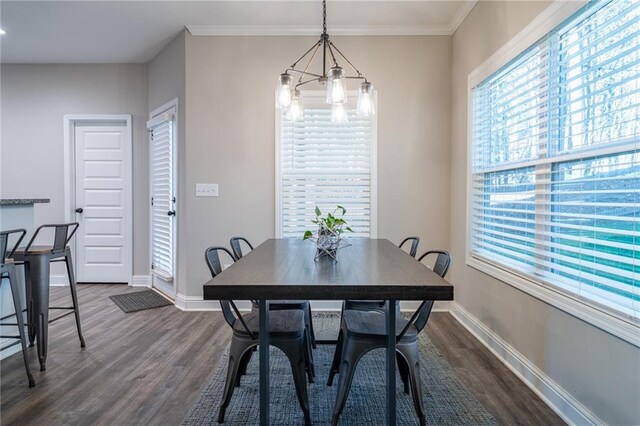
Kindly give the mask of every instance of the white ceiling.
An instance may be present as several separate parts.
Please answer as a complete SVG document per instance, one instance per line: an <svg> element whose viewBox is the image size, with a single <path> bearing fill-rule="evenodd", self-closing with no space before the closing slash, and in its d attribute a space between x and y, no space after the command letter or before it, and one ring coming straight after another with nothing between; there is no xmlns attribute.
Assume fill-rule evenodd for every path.
<svg viewBox="0 0 640 426"><path fill-rule="evenodd" d="M322 8L320 0L282 0L174 1L24 1L0 1L0 26L7 34L0 36L0 58L2 63L145 63L155 56L179 31L186 27L195 35L320 35ZM426 1L328 0L328 32L333 35L410 35L414 34L435 35L451 35L475 4L475 0Z"/></svg>

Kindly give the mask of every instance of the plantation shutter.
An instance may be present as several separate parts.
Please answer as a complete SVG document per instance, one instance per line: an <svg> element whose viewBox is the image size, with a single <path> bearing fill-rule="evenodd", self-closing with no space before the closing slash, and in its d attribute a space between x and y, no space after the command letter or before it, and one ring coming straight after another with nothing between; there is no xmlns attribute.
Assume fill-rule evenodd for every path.
<svg viewBox="0 0 640 426"><path fill-rule="evenodd" d="M347 106L348 124L331 123L331 106L324 102L324 98L308 94L304 95L305 114L302 121L290 121L283 115L280 119L280 224L281 237L302 237L305 231L313 229L311 222L315 217L314 210L317 205L324 214L331 212L340 204L348 211L344 217L355 232L347 235L354 237L368 237L374 234L375 198L372 165L375 147L374 141L374 117L358 117L355 111L356 96L352 96Z"/></svg>
<svg viewBox="0 0 640 426"><path fill-rule="evenodd" d="M151 250L152 272L167 280L173 279L174 271L174 226L175 214L168 214L175 211L173 160L173 124L174 116L170 112L151 120L148 124L151 146L151 195L152 199L151 214Z"/></svg>

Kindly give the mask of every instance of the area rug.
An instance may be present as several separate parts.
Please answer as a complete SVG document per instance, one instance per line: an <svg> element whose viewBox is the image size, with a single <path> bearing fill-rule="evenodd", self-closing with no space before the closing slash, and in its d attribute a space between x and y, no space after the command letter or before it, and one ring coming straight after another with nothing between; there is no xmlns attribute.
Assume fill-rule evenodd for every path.
<svg viewBox="0 0 640 426"><path fill-rule="evenodd" d="M451 368L430 341L424 332L420 334L419 345L421 360L421 377L427 425L495 425L496 421L477 400L456 378ZM379 425L385 423L385 353L382 348L366 354L359 362L347 403L339 421L343 425ZM290 366L286 357L282 352L272 347L270 351L270 425L304 425L303 416L296 397ZM313 425L330 425L336 393L337 377L332 387L325 386L335 345L319 345L314 354L317 375L314 383L308 385L310 412ZM236 388L229 406L226 411L225 425L259 425L259 399L258 354L253 357L239 388ZM217 424L217 417L225 381L228 359L228 347L210 379L182 422L184 426ZM410 395L403 394L403 386L398 376L397 387L397 425L417 425L418 421ZM314 315L314 326L317 334L325 334L329 330L337 330L339 323L338 315Z"/></svg>
<svg viewBox="0 0 640 426"><path fill-rule="evenodd" d="M145 290L140 291L110 296L109 297L123 312L128 313L160 307L173 305L170 301L153 290Z"/></svg>

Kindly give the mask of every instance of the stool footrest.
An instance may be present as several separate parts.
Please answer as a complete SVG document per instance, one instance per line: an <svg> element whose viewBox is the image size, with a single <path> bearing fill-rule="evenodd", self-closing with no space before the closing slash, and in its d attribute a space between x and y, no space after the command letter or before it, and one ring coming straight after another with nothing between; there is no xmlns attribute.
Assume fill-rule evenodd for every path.
<svg viewBox="0 0 640 426"><path fill-rule="evenodd" d="M0 338L11 339L21 339L21 336L9 335L0 335Z"/></svg>
<svg viewBox="0 0 640 426"><path fill-rule="evenodd" d="M7 326L17 326L20 324L14 323L0 323L0 327Z"/></svg>
<svg viewBox="0 0 640 426"><path fill-rule="evenodd" d="M53 322L65 317L74 313L75 312L71 311L69 312L64 314L53 319L49 320L49 323L53 323Z"/></svg>
<svg viewBox="0 0 640 426"><path fill-rule="evenodd" d="M76 308L72 307L49 307L50 310L73 310Z"/></svg>

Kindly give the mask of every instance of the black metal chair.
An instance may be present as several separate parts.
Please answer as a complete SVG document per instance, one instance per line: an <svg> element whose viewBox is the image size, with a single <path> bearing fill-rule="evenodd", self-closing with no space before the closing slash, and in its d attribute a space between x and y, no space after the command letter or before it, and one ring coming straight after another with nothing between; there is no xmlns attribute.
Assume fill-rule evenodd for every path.
<svg viewBox="0 0 640 426"><path fill-rule="evenodd" d="M38 348L38 355L42 372L46 369L46 362L48 342L48 324L58 320L68 315L75 314L76 325L81 347L85 348L85 342L82 334L75 278L70 248L68 244L80 225L76 222L63 224L48 224L38 227L36 231L24 249L17 249L13 255L15 260L24 263L26 286L27 306L29 337L30 346L32 346L37 334ZM49 283L50 265L54 262L65 262L69 283L73 307L49 307L49 296L50 290ZM33 245L43 229L54 229L53 245ZM70 311L49 321L49 309Z"/></svg>
<svg viewBox="0 0 640 426"><path fill-rule="evenodd" d="M410 256L411 256L415 258L417 254L418 247L420 242L420 238L415 236L413 237L408 237L403 240L398 247L402 248L407 241L411 241L411 247L409 252Z"/></svg>
<svg viewBox="0 0 640 426"><path fill-rule="evenodd" d="M385 302L381 300L345 300L343 306L343 310L362 310L367 311L374 310L382 312L384 311ZM402 248L407 241L411 241L411 246L409 255L415 258L416 256L420 240L420 237L406 237L397 247ZM398 316L400 312L398 302L397 308Z"/></svg>
<svg viewBox="0 0 640 426"><path fill-rule="evenodd" d="M335 373L339 374L337 394L333 414L332 424L337 425L340 415L344 409L358 361L370 350L386 347L386 326L384 313L379 311L369 311L343 310L342 324L328 383L330 387ZM405 394L411 393L418 418L421 425L426 424L422 395L420 376L419 356L417 342L418 336L427 324L433 305L433 301L424 300L409 321L399 316L396 321L396 356ZM447 251L433 250L423 254L418 260L422 260L431 255L438 254L432 270L444 278L448 271L452 259Z"/></svg>
<svg viewBox="0 0 640 426"><path fill-rule="evenodd" d="M269 302L270 312L272 311L298 309L303 311L305 315L305 325L309 334L311 337L310 344L314 349L317 347L312 319L312 313L309 301L307 300L278 300ZM246 244L253 251L253 246L246 238L240 237L234 237L230 239L230 244L234 257L236 261L243 257L243 253L241 243ZM309 367L313 376L315 376L315 370L312 353L310 350L310 358ZM258 301L252 300L253 309L259 309Z"/></svg>
<svg viewBox="0 0 640 426"><path fill-rule="evenodd" d="M280 310L269 314L269 338L270 344L282 350L288 358L291 365L297 397L304 414L305 424L311 424L309 409L306 380L305 376L307 359L308 338L304 322L304 316L302 310ZM243 316L233 301L227 300L220 301L225 320L233 330L233 334L230 348L228 368L223 397L218 417L218 422L223 424L226 409L232 397L234 388L240 385L241 371L246 368L254 348L259 344L259 315L257 311L253 311L247 315ZM205 259L213 277L222 272L222 265L220 261L219 252L224 252L235 262L234 257L230 251L223 247L210 247L205 252Z"/></svg>
<svg viewBox="0 0 640 426"><path fill-rule="evenodd" d="M0 285L7 279L10 285L15 313L0 318L0 322L14 316L16 317L16 323L0 323L0 326L16 326L18 329L18 336L8 335L2 335L0 338L13 339L17 339L17 341L0 348L0 352L16 344L21 344L23 359L27 374L29 387L35 387L35 382L30 369L27 354L27 341L25 333L25 326L23 316L24 310L22 307L19 284L17 279L15 265L12 257L14 253L26 234L26 230L22 229L16 229L0 232ZM9 239L13 234L20 234L11 250L7 251Z"/></svg>

